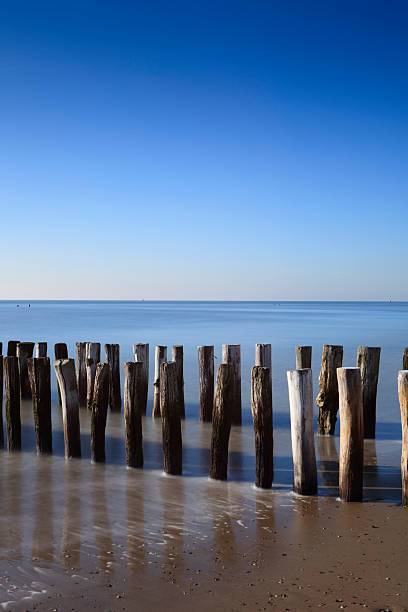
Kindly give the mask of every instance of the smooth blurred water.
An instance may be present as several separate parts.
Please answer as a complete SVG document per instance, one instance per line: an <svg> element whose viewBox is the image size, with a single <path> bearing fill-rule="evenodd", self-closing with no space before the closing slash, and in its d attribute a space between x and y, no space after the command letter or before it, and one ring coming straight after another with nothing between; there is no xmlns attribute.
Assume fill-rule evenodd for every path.
<svg viewBox="0 0 408 612"><path fill-rule="evenodd" d="M357 346L362 345L378 346L382 347L378 395L377 417L379 437L399 437L399 409L397 395L397 371L402 368L402 350L408 343L408 303L366 302L226 302L127 301L123 302L49 301L24 302L2 301L0 305L0 336L5 354L7 339L47 341L49 346L48 352L52 357L54 342L67 342L70 356L75 357L75 341L96 341L121 344L121 361L132 360L132 343L150 342L150 380L149 397L151 402L154 350L154 344L167 345L170 359L172 344L183 344L186 410L187 418L198 418L197 344L211 344L215 346L216 364L220 362L222 343L241 344L243 409L244 422L250 424L250 370L254 360L254 344L259 342L272 344L274 416L276 425L288 425L288 402L286 370L295 366L295 346L301 344L312 345L314 382L316 395L322 348L323 343L344 345L344 365L355 365ZM55 379L53 375L53 388L55 393Z"/></svg>

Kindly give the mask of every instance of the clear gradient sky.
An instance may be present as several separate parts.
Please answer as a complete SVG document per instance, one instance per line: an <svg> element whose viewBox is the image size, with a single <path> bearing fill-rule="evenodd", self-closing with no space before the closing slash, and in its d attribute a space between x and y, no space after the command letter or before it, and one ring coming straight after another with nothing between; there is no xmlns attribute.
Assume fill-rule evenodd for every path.
<svg viewBox="0 0 408 612"><path fill-rule="evenodd" d="M3 0L0 5L0 208L1 270L0 299L277 299L408 299L408 4L405 0L303 1L127 1Z"/></svg>

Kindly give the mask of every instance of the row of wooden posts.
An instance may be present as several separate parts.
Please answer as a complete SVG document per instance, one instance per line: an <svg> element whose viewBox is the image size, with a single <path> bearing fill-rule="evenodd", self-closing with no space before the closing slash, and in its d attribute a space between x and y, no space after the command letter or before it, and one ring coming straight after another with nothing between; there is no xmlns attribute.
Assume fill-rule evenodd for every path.
<svg viewBox="0 0 408 612"><path fill-rule="evenodd" d="M356 367L342 367L343 347L324 344L317 402L319 408L318 433L333 435L338 411L340 415L340 439L339 484L341 500L358 501L362 499L364 437L375 437L375 410L380 352L379 347L358 347ZM65 454L67 458L81 457L79 406L91 408L91 457L94 462L105 461L105 433L108 405L113 410L121 410L119 344L105 344L106 363L100 362L100 343L78 342L76 346L76 361L69 359L66 343L55 344L55 367L64 428ZM52 453L50 362L46 342L36 343L33 359L34 342L9 341L7 355L0 370L4 374L7 444L9 451L21 449L20 396L25 399L32 398L37 448L38 453ZM200 393L200 416L202 421L212 421L210 464L210 478L227 479L228 449L231 425L241 423L241 374L239 345L223 345L222 356L223 362L218 366L214 390L214 346L198 346ZM289 394L294 481L294 491L303 495L315 495L317 491L317 475L314 440L313 409L313 391L310 346L296 347L296 369L287 372ZM177 475L182 473L182 445L181 420L184 416L183 346L173 346L172 361L167 361L167 347L157 345L155 355L153 415L161 417L163 438L164 472ZM256 486L270 489L273 479L273 435L272 410L271 344L256 344L255 363L251 373L251 406L255 432ZM128 467L143 467L142 415L146 414L149 372L149 344L134 344L133 349L135 362L125 362L124 407L126 459ZM398 383L403 433L402 468L402 489L403 505L408 505L408 352L406 348L403 358L403 370L399 372ZM0 443L4 445L3 420L0 414Z"/></svg>

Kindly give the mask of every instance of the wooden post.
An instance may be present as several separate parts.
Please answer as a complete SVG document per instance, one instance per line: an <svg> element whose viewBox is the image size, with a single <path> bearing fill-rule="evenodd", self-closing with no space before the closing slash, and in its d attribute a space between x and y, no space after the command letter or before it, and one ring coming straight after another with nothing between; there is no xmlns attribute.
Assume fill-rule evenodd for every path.
<svg viewBox="0 0 408 612"><path fill-rule="evenodd" d="M76 376L77 380L78 396L79 406L83 408L86 404L87 396L87 380L86 361L85 363L86 355L86 342L76 342Z"/></svg>
<svg viewBox="0 0 408 612"><path fill-rule="evenodd" d="M162 423L163 448L164 456L164 471L169 474L178 475L182 473L182 445L181 422L178 393L177 366L175 362L163 362L160 367L160 403Z"/></svg>
<svg viewBox="0 0 408 612"><path fill-rule="evenodd" d="M17 346L19 343L19 341L11 340L9 340L8 343L7 356L12 356L16 357L17 355Z"/></svg>
<svg viewBox="0 0 408 612"><path fill-rule="evenodd" d="M147 407L148 391L149 369L149 343L139 343L133 345L134 361L143 363L143 382L142 387L143 391L142 396L142 414L146 416Z"/></svg>
<svg viewBox="0 0 408 612"><path fill-rule="evenodd" d="M338 386L336 370L342 366L343 351L343 347L338 345L324 345L323 348L321 368L319 379L319 392L315 402L319 409L318 418L318 433L322 435L333 435L334 433L339 405Z"/></svg>
<svg viewBox="0 0 408 612"><path fill-rule="evenodd" d="M55 360L64 359L68 359L68 352L66 343L55 343L54 348ZM58 399L60 406L61 404L61 394L59 386L58 379L57 380Z"/></svg>
<svg viewBox="0 0 408 612"><path fill-rule="evenodd" d="M154 391L153 404L152 417L155 418L160 417L160 372L161 364L167 360L167 346L155 346L155 360L154 383Z"/></svg>
<svg viewBox="0 0 408 612"><path fill-rule="evenodd" d="M317 491L317 475L314 440L313 417L313 393L312 372L310 368L300 370L291 370L287 372L289 395L291 427L291 432L294 478L293 491L301 495L315 495Z"/></svg>
<svg viewBox="0 0 408 612"><path fill-rule="evenodd" d="M312 353L312 346L296 346L296 369L311 369Z"/></svg>
<svg viewBox="0 0 408 612"><path fill-rule="evenodd" d="M31 399L31 389L29 380L28 373L27 359L33 356L34 344L33 342L19 342L17 346L17 352L19 367L21 397L21 399Z"/></svg>
<svg viewBox="0 0 408 612"><path fill-rule="evenodd" d="M242 421L241 385L241 366L240 345L222 344L222 363L230 365L233 367L233 401L232 424L235 425L241 425Z"/></svg>
<svg viewBox="0 0 408 612"><path fill-rule="evenodd" d="M124 365L125 378L124 393L124 409L125 431L126 460L129 467L139 468L143 467L143 447L142 424L142 415L145 409L145 362L126 362Z"/></svg>
<svg viewBox="0 0 408 612"><path fill-rule="evenodd" d="M109 364L99 362L96 367L93 398L92 404L91 425L91 462L105 462L105 432L107 416L107 412L109 399Z"/></svg>
<svg viewBox="0 0 408 612"><path fill-rule="evenodd" d="M96 371L97 364L100 362L100 343L92 342L86 342L85 355L86 377L87 384L86 399L87 409L91 410L92 408L93 395Z"/></svg>
<svg viewBox="0 0 408 612"><path fill-rule="evenodd" d="M228 467L228 449L232 418L234 403L234 387L235 379L234 366L224 363L218 365L216 379L212 424L212 433L210 457L210 478L220 480L226 480Z"/></svg>
<svg viewBox="0 0 408 612"><path fill-rule="evenodd" d="M200 387L200 420L204 422L211 422L212 420L213 405L214 399L214 346L198 346L199 387Z"/></svg>
<svg viewBox="0 0 408 612"><path fill-rule="evenodd" d="M363 475L363 460L364 446L362 394L362 389L360 368L342 367L337 370L340 413L340 444L339 479L340 499L344 501L362 501Z"/></svg>
<svg viewBox="0 0 408 612"><path fill-rule="evenodd" d="M408 347L406 347L403 352L403 370L408 370Z"/></svg>
<svg viewBox="0 0 408 612"><path fill-rule="evenodd" d="M402 435L401 471L402 485L402 507L408 507L408 370L403 370L398 372L398 391L401 415Z"/></svg>
<svg viewBox="0 0 408 612"><path fill-rule="evenodd" d="M4 357L4 375L5 397L6 429L7 427L7 446L9 451L21 450L21 429L20 406L20 384L18 358L16 356Z"/></svg>
<svg viewBox="0 0 408 612"><path fill-rule="evenodd" d="M3 417L3 357L4 356L0 355L0 448L4 448L4 438Z"/></svg>
<svg viewBox="0 0 408 612"><path fill-rule="evenodd" d="M52 453L52 434L51 411L51 394L50 371L50 361L48 357L41 357L37 358L28 358L28 369L33 401L34 424L35 430L37 454L48 454Z"/></svg>
<svg viewBox="0 0 408 612"><path fill-rule="evenodd" d="M272 372L271 349L271 344L255 344L255 366L260 366L269 368L270 382L270 386L272 391Z"/></svg>
<svg viewBox="0 0 408 612"><path fill-rule="evenodd" d="M179 409L181 418L185 420L185 413L184 390L184 386L183 363L183 345L174 345L172 348L172 361L176 362L177 372L178 395L179 401Z"/></svg>
<svg viewBox="0 0 408 612"><path fill-rule="evenodd" d="M106 360L110 368L110 387L109 406L112 411L121 411L121 403L120 370L120 353L119 344L105 344L105 350Z"/></svg>
<svg viewBox="0 0 408 612"><path fill-rule="evenodd" d="M73 359L61 359L54 362L54 367L61 392L62 413L64 432L65 454L65 458L77 457L81 456L80 424L79 417L79 406L75 367L75 363Z"/></svg>
<svg viewBox="0 0 408 612"><path fill-rule="evenodd" d="M35 345L35 356L36 358L47 357L47 342L37 342Z"/></svg>
<svg viewBox="0 0 408 612"><path fill-rule="evenodd" d="M371 347L359 346L357 352L357 367L359 367L361 372L363 401L363 410L364 438L371 439L375 438L376 422L376 402L379 368L381 347Z"/></svg>
<svg viewBox="0 0 408 612"><path fill-rule="evenodd" d="M273 479L273 433L272 410L272 395L270 371L269 367L255 366L252 368L251 385L251 406L254 426L255 438L256 468L256 472L255 483L257 487L266 488L271 488Z"/></svg>

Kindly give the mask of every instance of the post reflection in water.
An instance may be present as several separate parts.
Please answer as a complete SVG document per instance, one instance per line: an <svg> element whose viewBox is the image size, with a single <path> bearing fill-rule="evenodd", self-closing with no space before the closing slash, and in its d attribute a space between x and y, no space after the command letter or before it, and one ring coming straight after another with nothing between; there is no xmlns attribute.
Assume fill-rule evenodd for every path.
<svg viewBox="0 0 408 612"><path fill-rule="evenodd" d="M323 486L332 489L336 489L332 493L336 495L338 494L339 479L339 459L334 436L329 436L317 435L317 443L319 456L318 475L319 475Z"/></svg>
<svg viewBox="0 0 408 612"><path fill-rule="evenodd" d="M171 582L179 581L183 577L184 569L183 554L184 532L184 506L185 502L184 481L183 477L162 476L160 486L160 492L162 501L163 513L163 539L165 543L163 548L162 569L170 578Z"/></svg>
<svg viewBox="0 0 408 612"><path fill-rule="evenodd" d="M91 495L92 515L99 570L108 571L112 574L115 558L113 553L111 529L106 498L106 473L104 464L90 466L94 472L91 477L92 482L91 489Z"/></svg>
<svg viewBox="0 0 408 612"><path fill-rule="evenodd" d="M135 572L144 572L146 565L146 553L147 549L145 540L146 538L144 520L145 520L144 511L145 487L144 475L138 470L128 468L126 475L126 530L127 552L128 566Z"/></svg>
<svg viewBox="0 0 408 612"><path fill-rule="evenodd" d="M263 550L265 546L269 546L270 542L274 540L275 522L275 514L273 505L274 499L272 492L259 489L255 489L255 504L256 526L256 533L257 547L261 550Z"/></svg>
<svg viewBox="0 0 408 612"><path fill-rule="evenodd" d="M23 461L23 457L21 453L16 452L8 453L4 452L1 457L2 471L1 478L4 508L1 521L1 543L4 557L9 560L20 560L22 557L22 550L23 524L21 512L26 509L22 506L23 490L22 485Z"/></svg>
<svg viewBox="0 0 408 612"><path fill-rule="evenodd" d="M80 563L81 535L81 507L80 503L81 497L81 475L82 471L81 464L81 460L66 461L63 467L64 474L63 479L63 518L61 540L61 555L65 566L70 567L78 567Z"/></svg>
<svg viewBox="0 0 408 612"><path fill-rule="evenodd" d="M32 537L32 558L46 562L48 566L54 561L54 497L55 493L54 488L52 457L37 457L37 464L35 472L33 500L34 508L34 521Z"/></svg>
<svg viewBox="0 0 408 612"><path fill-rule="evenodd" d="M235 537L231 515L233 511L232 505L232 501L228 483L221 481L209 481L206 488L203 487L203 494L206 500L212 520L213 526L213 540L216 558L216 562L227 563L232 562L234 558L234 551L236 547L235 541Z"/></svg>

